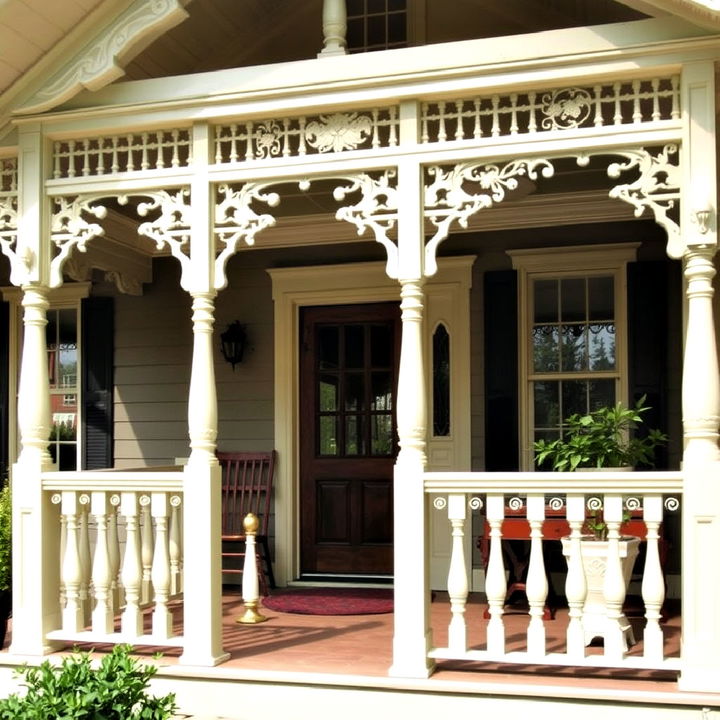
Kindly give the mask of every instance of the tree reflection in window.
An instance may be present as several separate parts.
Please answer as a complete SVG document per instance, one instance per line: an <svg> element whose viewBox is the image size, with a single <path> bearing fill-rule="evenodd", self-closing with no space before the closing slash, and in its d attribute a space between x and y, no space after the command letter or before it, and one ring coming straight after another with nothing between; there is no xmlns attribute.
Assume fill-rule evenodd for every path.
<svg viewBox="0 0 720 720"><path fill-rule="evenodd" d="M444 325L440 323L433 334L433 437L445 437L450 435L450 352L449 335Z"/></svg>

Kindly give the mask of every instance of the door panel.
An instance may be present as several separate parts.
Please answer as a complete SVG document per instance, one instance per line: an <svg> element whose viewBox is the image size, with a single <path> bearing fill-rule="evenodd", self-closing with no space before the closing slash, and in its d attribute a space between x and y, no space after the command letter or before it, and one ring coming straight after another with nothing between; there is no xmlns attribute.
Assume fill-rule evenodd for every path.
<svg viewBox="0 0 720 720"><path fill-rule="evenodd" d="M301 313L300 464L301 539L301 574L305 576L322 575L390 575L392 571L392 476L397 447L395 431L395 401L399 339L399 305L392 303L308 308Z"/></svg>

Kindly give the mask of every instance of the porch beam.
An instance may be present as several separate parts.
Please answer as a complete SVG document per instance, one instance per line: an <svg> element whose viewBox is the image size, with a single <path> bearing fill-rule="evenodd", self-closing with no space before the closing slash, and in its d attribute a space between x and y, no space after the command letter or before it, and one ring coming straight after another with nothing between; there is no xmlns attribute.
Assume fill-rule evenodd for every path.
<svg viewBox="0 0 720 720"><path fill-rule="evenodd" d="M716 602L720 589L720 564L707 560L707 553L720 546L720 449L718 445L720 418L720 383L713 304L714 257L717 249L716 204L716 167L715 72L713 63L699 63L685 68L682 79L683 96L682 104L686 129L684 142L681 235L686 247L683 263L686 282L686 328L682 386L682 406L685 447L683 456L684 502L682 517L682 591L683 603L680 689L713 692L720 676L720 611Z"/></svg>

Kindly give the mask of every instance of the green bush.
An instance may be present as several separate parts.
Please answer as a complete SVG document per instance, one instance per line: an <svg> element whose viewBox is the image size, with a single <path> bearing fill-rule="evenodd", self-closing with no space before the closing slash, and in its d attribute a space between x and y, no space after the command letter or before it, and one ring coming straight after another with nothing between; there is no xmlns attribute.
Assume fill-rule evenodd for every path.
<svg viewBox="0 0 720 720"><path fill-rule="evenodd" d="M12 509L10 488L5 479L6 484L0 491L0 591L10 590L12 577Z"/></svg>
<svg viewBox="0 0 720 720"><path fill-rule="evenodd" d="M5 720L168 720L176 709L174 693L158 698L147 695L148 680L158 671L154 666L140 665L129 655L131 646L119 645L101 660L99 667L93 667L88 653L76 653L63 659L61 665L53 665L47 660L37 667L25 667L19 671L28 693L21 695L13 695L0 701L0 719Z"/></svg>

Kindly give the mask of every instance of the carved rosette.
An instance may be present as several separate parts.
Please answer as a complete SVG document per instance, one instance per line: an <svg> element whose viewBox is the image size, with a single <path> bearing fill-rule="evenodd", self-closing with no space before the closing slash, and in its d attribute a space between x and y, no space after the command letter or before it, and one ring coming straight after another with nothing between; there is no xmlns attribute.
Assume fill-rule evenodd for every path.
<svg viewBox="0 0 720 720"><path fill-rule="evenodd" d="M268 186L254 183L248 183L237 189L226 184L218 186L218 193L223 199L215 205L214 230L217 239L224 243L225 247L216 258L215 267L215 289L225 288L227 281L225 270L228 259L235 253L238 243L242 240L248 245L254 245L256 234L266 228L275 225L276 218L269 214L258 214L252 207L252 202L261 202L275 208L280 202L280 196L274 192L265 192Z"/></svg>
<svg viewBox="0 0 720 720"><path fill-rule="evenodd" d="M354 150L359 146L371 135L373 124L371 116L354 113L337 113L330 115L321 115L317 121L312 121L307 124L305 130L305 137L307 145L314 148L320 153L335 152L340 152L344 150Z"/></svg>
<svg viewBox="0 0 720 720"><path fill-rule="evenodd" d="M100 198L96 196L77 196L72 198L64 197L58 197L53 200L56 209L51 218L51 239L59 251L51 261L50 266L50 287L54 288L62 285L63 279L63 267L73 249L77 248L79 252L86 252L88 241L105 233L101 225L87 220L86 216L90 215L98 219L103 219L107 213L106 207L98 202Z"/></svg>
<svg viewBox="0 0 720 720"><path fill-rule="evenodd" d="M541 123L543 129L550 130L574 129L583 125L590 115L592 108L592 96L588 91L581 88L564 88L543 94L541 111L546 116Z"/></svg>
<svg viewBox="0 0 720 720"><path fill-rule="evenodd" d="M610 191L610 196L635 206L634 216L639 217L648 209L653 213L655 221L665 229L668 235L667 251L670 256L677 259L683 256L684 245L681 241L679 223L669 214L678 207L680 196L680 173L678 145L668 144L659 151L652 152L645 149L615 151L611 154L623 157L624 161L614 162L609 165L607 171L609 177L615 179L630 171L636 171L638 177L632 182L614 186ZM590 156L584 155L578 158L578 165L586 165ZM675 163L671 162L671 157L675 157Z"/></svg>
<svg viewBox="0 0 720 720"><path fill-rule="evenodd" d="M376 241L385 247L387 254L386 273L391 278L398 278L398 249L396 244L388 237L388 233L394 228L397 222L398 212L397 188L395 182L396 170L386 170L376 178L364 173L348 178L349 184L336 187L333 194L336 201L341 202L348 196L360 192L361 196L359 202L339 208L335 219L347 221L357 226L358 235L363 235L368 227L374 232ZM300 187L309 188L309 182Z"/></svg>
<svg viewBox="0 0 720 720"><path fill-rule="evenodd" d="M517 159L502 165L468 162L458 164L447 170L437 166L428 167L427 172L432 180L425 188L425 215L437 229L426 247L425 267L427 276L433 276L437 270L436 253L438 245L448 236L451 224L456 221L462 228L467 228L469 218L483 208L488 208L504 200L507 193L518 188L518 178L523 176L535 181L539 174L546 178L552 177L554 170L552 163L545 159ZM477 188L479 192L469 192L469 188Z"/></svg>

